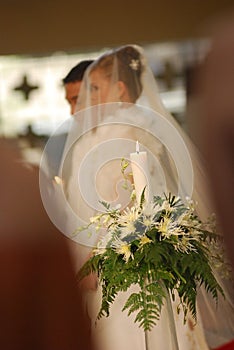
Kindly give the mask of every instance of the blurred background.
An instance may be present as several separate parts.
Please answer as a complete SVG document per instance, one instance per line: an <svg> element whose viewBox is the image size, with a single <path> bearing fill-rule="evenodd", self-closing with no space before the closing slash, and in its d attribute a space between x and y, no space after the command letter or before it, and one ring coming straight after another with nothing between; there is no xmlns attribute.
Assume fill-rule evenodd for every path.
<svg viewBox="0 0 234 350"><path fill-rule="evenodd" d="M162 1L152 0L139 1L127 0L109 0L89 1L71 0L67 2L60 0L0 0L0 30L1 34L0 57L0 134L5 137L18 139L25 155L32 162L39 163L42 150L48 138L59 125L70 116L69 106L65 99L62 79L75 64L84 59L94 59L107 49L124 44L137 44L143 46L152 69L157 80L162 98L166 106L189 134L187 107L191 92L191 85L194 67L202 61L209 49L211 35L210 31L212 22L232 9L233 0L166 0ZM194 119L190 125L197 124Z"/></svg>

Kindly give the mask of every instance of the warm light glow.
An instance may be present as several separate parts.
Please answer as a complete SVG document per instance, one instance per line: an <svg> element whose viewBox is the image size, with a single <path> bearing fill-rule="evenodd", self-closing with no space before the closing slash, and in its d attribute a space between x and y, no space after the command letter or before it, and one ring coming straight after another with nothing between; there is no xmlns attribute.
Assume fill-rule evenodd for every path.
<svg viewBox="0 0 234 350"><path fill-rule="evenodd" d="M56 52L49 56L33 57L35 56L0 56L0 106L1 116L0 135L9 136L16 136L19 134L26 134L29 124L34 132L39 135L51 135L61 123L70 117L70 109L64 97L64 90L62 84L62 79L75 64L84 59L94 59L107 50L104 47L101 51L72 54L64 52ZM205 40L200 40L196 41L172 43L168 42L164 43L153 43L144 47L148 59L155 76L163 72L164 62L170 61L173 67L181 73L184 64L190 64L196 58L205 54L209 46L209 41ZM183 76L179 78L175 74L174 85L173 89L168 91L164 81L160 79L157 80L161 97L166 108L172 113L176 113L179 121L185 123L184 117L184 113L186 105L186 95ZM13 89L21 84L24 75L26 75L29 84L38 86L38 89L32 90L27 100L21 91L16 91ZM138 149L136 153L140 153Z"/></svg>
<svg viewBox="0 0 234 350"><path fill-rule="evenodd" d="M56 184L61 185L62 183L62 179L58 176L54 176L54 180Z"/></svg>

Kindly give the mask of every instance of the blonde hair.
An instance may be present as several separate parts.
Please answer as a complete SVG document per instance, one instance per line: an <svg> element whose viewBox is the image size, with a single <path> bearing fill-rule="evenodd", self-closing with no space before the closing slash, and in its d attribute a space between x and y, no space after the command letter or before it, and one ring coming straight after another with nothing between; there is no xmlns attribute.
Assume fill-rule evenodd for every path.
<svg viewBox="0 0 234 350"><path fill-rule="evenodd" d="M121 81L126 85L130 97L133 103L138 99L142 91L142 86L141 77L143 70L142 62L140 53L132 46L128 45L115 50L115 49L101 56L92 66L91 72L97 69L102 70L107 78L113 77L114 72L115 64L117 64L117 72L116 77L117 81Z"/></svg>

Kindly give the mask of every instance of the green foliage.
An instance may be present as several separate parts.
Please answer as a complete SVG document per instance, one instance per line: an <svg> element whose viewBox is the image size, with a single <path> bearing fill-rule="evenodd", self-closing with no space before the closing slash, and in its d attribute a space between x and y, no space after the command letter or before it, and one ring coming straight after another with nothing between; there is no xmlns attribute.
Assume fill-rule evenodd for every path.
<svg viewBox="0 0 234 350"><path fill-rule="evenodd" d="M119 292L125 292L133 285L138 285L138 292L131 293L123 308L123 312L127 311L128 315L135 314L135 321L145 330L151 330L160 318L161 310L168 297L174 298L176 292L179 297L178 309L182 308L184 315L184 322L186 322L186 315L190 312L196 322L196 301L198 288L203 284L208 294L209 292L218 303L219 294L223 295L222 289L215 278L211 265L213 257L215 253L211 250L212 242L219 240L219 235L209 231L206 224L201 222L195 214L195 210L192 202L185 204L177 197L170 195L163 197L155 197L150 208L145 202L143 192L139 206L131 208L123 212L116 208L112 209L109 205L104 205L107 212L95 218L99 224L106 214L109 219L102 222L108 222L106 230L110 240L99 242L92 257L84 264L79 273L79 280L92 273L96 273L102 288L102 304L97 318L109 315L111 305L114 301Z"/></svg>

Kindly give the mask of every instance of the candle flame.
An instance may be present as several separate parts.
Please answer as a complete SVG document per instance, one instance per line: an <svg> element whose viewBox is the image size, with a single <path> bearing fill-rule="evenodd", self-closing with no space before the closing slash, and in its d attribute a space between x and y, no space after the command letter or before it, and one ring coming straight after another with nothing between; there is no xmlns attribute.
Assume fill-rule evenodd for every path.
<svg viewBox="0 0 234 350"><path fill-rule="evenodd" d="M62 179L58 176L54 176L54 179L55 183L59 185L62 184Z"/></svg>
<svg viewBox="0 0 234 350"><path fill-rule="evenodd" d="M139 153L139 143L140 142L136 141L136 153Z"/></svg>

